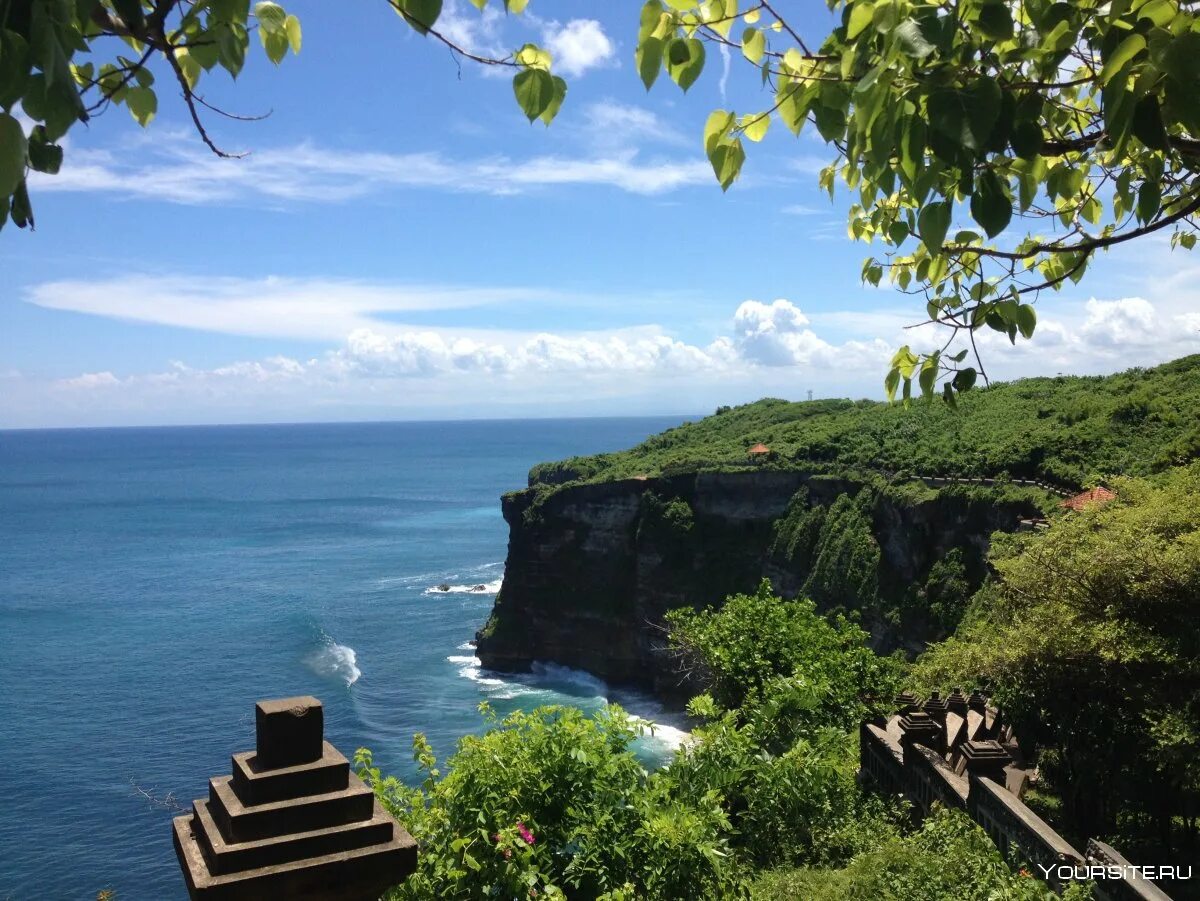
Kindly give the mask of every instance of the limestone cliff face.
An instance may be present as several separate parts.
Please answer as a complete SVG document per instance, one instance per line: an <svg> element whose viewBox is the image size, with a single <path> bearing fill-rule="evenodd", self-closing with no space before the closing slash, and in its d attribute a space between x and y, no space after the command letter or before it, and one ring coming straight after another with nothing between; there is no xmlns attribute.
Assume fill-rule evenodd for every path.
<svg viewBox="0 0 1200 901"><path fill-rule="evenodd" d="M537 659L584 669L609 680L668 692L673 682L658 626L665 611L678 607L718 604L730 593L752 590L765 575L785 597L803 592L814 560L780 551L780 523L806 508L830 508L842 495L857 495L864 487L856 481L782 470L701 473L570 486L543 494L535 488L505 496L502 509L511 530L504 581L490 620L478 636L478 656L487 668L524 671ZM868 492L863 501L878 550L878 583L885 588L921 584L933 564L953 548L961 548L974 563L973 581L982 578L982 559L992 530L1015 528L1019 519L1034 511L1026 504L992 504L941 495L911 503ZM881 621L877 609L862 609L863 619L880 651L900 646L919 647L929 627L918 617L908 624Z"/></svg>

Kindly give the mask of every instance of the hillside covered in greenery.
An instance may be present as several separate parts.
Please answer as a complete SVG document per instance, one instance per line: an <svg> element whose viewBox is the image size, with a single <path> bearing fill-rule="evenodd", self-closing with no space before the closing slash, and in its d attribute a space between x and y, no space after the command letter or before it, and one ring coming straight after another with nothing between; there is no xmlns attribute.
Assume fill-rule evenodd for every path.
<svg viewBox="0 0 1200 901"><path fill-rule="evenodd" d="M569 522L529 511L575 495L612 532L602 501L619 494L641 541L674 579L659 650L691 688L692 733L666 768L647 773L630 749L643 725L614 706L595 718L561 707L490 717L489 732L464 739L441 767L422 735L414 740L414 755L427 777L418 789L381 774L365 749L357 757L358 773L423 846L418 872L389 898L508 897L627 899L717 898L930 901L1054 901L1054 891L1034 875L1021 848L998 849L967 814L936 808L924 819L908 803L857 780L860 721L891 710L896 690L985 689L1002 709L1038 774L1024 800L1077 848L1093 837L1112 843L1136 863L1192 864L1200 847L1200 673L1196 617L1200 586L1200 356L1107 377L1024 380L972 393L961 405L759 401L665 433L625 452L544 465L530 475L538 488L509 497L526 505L509 520L559 554ZM797 489L779 517L762 523L760 551L775 578L708 603L700 590L731 566L728 555L684 578L708 543L729 550L732 539L699 514L686 493L702 480L658 475L745 465L748 446L761 440L776 454L764 467L826 469L818 476L768 471L765 482ZM1103 478L1116 492L1107 502L1055 516L1048 527L1003 535L983 545L931 539L934 522L957 536L987 508L1015 502L1004 476L1087 484ZM901 629L909 619L924 621L933 638L914 662L902 653L881 655L864 623L884 620ZM939 551L905 581L879 562L907 528ZM888 476L904 473L998 476L1002 485L925 487ZM734 493L764 478L737 473L705 477ZM1199 897L1190 884L1174 880L1166 889L1178 901ZM1099 896L1082 880L1060 896L1075 901ZM552 594L547 610L558 611L583 588ZM880 513L897 516L889 540L880 542ZM874 481L839 477L852 470L880 473ZM616 482L645 473L646 482Z"/></svg>
<svg viewBox="0 0 1200 901"><path fill-rule="evenodd" d="M769 465L800 467L821 473L860 469L896 473L982 477L1044 478L1071 486L1090 485L1113 474L1146 475L1200 456L1200 354L1148 369L1134 369L1108 376L1035 378L999 383L964 394L955 409L940 401L915 401L909 406L862 400L831 399L800 402L766 399L734 408L719 408L715 415L664 432L629 450L541 464L530 472L530 484L604 480L746 465L748 448L761 441L773 452Z"/></svg>

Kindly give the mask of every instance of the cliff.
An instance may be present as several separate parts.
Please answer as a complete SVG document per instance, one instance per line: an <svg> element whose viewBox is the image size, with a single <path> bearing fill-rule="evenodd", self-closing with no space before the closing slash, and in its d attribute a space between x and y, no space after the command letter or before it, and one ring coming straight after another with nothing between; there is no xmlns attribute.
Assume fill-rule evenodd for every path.
<svg viewBox="0 0 1200 901"><path fill-rule="evenodd" d="M662 649L661 618L675 607L716 605L731 593L751 590L766 576L783 596L809 595L825 608L858 611L878 650L914 649L952 629L962 605L984 576L984 557L992 531L1016 529L1021 518L1039 515L1038 492L954 487L932 490L920 482L890 487L877 478L818 475L797 469L767 468L690 473L555 486L542 484L505 496L502 510L511 531L504 583L489 621L477 636L479 657L487 668L524 671L535 659L581 668L607 679L669 693L680 686Z"/></svg>

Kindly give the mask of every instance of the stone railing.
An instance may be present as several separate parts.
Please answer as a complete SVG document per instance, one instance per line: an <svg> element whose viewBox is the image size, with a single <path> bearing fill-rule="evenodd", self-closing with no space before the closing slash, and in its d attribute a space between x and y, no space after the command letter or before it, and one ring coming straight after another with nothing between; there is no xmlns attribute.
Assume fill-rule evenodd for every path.
<svg viewBox="0 0 1200 901"><path fill-rule="evenodd" d="M986 832L1009 862L1030 867L1030 872L1061 892L1072 882L1091 880L1096 901L1170 901L1170 896L1111 847L1092 838L1082 854L1018 798L1029 772L1014 764L1010 751L1019 754L1009 729L994 708L983 708L981 699L973 694L966 709L958 691L948 699L934 697L922 704L909 695L897 697L902 714L865 722L860 727L860 781L872 783L886 794L903 794L923 816L936 805L963 810ZM1190 878L1189 867L1178 877Z"/></svg>

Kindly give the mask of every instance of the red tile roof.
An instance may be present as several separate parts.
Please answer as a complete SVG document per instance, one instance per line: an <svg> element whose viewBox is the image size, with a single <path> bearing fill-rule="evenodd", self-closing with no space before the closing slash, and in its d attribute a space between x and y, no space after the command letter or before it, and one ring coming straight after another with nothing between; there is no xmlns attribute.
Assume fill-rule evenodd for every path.
<svg viewBox="0 0 1200 901"><path fill-rule="evenodd" d="M1103 487L1096 487L1061 502L1059 506L1078 511L1091 504L1101 504L1106 503L1116 497L1115 492Z"/></svg>
<svg viewBox="0 0 1200 901"><path fill-rule="evenodd" d="M770 453L770 448L760 442L749 449L748 453L752 455L765 454Z"/></svg>

